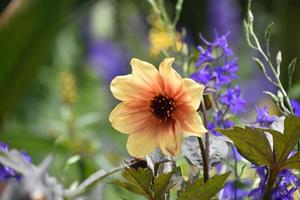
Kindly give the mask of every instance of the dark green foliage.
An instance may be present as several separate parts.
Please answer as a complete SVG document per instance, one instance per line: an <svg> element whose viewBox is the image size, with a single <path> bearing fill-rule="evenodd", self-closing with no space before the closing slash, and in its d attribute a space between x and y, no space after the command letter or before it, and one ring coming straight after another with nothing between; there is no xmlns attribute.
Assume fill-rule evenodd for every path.
<svg viewBox="0 0 300 200"><path fill-rule="evenodd" d="M165 193L169 191L173 185L170 183L172 177L177 170L180 170L177 168L173 169L171 172L167 173L163 173L156 177L155 178L150 168L139 168L136 170L132 168L126 168L123 173L122 175L126 181L115 180L113 183L117 185L134 193L142 195L151 200L162 200Z"/></svg>
<svg viewBox="0 0 300 200"><path fill-rule="evenodd" d="M62 26L62 23L67 13L72 0L50 1L40 1L34 0L27 3L9 22L0 27L0 53L1 57L0 80L0 89L1 93L0 100L0 121L12 110L21 94L23 94L25 89L31 82L33 78L49 54L50 47L53 45L54 38Z"/></svg>
<svg viewBox="0 0 300 200"><path fill-rule="evenodd" d="M188 183L186 188L179 191L178 190L178 195L177 200L192 200L196 199L207 200L213 198L224 186L225 181L226 181L230 174L230 172L220 175L216 175L211 178L205 183L203 183L203 179L202 178L198 178L194 183Z"/></svg>
<svg viewBox="0 0 300 200"><path fill-rule="evenodd" d="M269 143L265 135L260 130L256 130L252 128L246 127L247 128L234 127L233 129L219 130L217 131L219 131L233 141L235 145L243 157L244 157L252 163L256 165L266 165L271 166L274 162L273 155L270 144Z"/></svg>

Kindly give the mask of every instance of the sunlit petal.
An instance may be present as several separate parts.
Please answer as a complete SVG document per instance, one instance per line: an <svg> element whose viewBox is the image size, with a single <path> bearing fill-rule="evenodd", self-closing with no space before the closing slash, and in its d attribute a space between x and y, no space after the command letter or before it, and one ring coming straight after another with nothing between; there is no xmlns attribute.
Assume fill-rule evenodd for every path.
<svg viewBox="0 0 300 200"><path fill-rule="evenodd" d="M164 85L164 92L172 97L175 96L178 91L182 86L182 79L180 75L172 68L172 65L174 61L174 58L165 58L161 63L159 67L159 71L163 79Z"/></svg>
<svg viewBox="0 0 300 200"><path fill-rule="evenodd" d="M134 79L134 81L138 84L136 85L142 86L152 91L155 90L155 92L158 92L160 89L159 85L161 77L157 69L151 64L147 62L139 60L140 59L133 58L130 63L132 67L132 75Z"/></svg>
<svg viewBox="0 0 300 200"><path fill-rule="evenodd" d="M118 76L113 79L110 85L110 88L114 97L122 101L128 101L134 99L144 99L146 98L148 93L141 86L136 84L133 80L133 76L131 75L126 75L124 76Z"/></svg>
<svg viewBox="0 0 300 200"><path fill-rule="evenodd" d="M127 142L127 149L130 155L137 158L143 158L154 150L157 146L155 134L154 132L139 132L141 133L130 134Z"/></svg>
<svg viewBox="0 0 300 200"><path fill-rule="evenodd" d="M162 128L160 131L160 133L158 135L158 142L163 154L171 156L177 156L181 149L182 139L182 134L180 133L180 129L178 125L176 123L172 123L172 124Z"/></svg>
<svg viewBox="0 0 300 200"><path fill-rule="evenodd" d="M188 78L184 78L183 81L183 82L185 89L185 98L187 101L189 105L190 105L196 110L198 109L202 98L204 89L205 87L202 85L201 85L193 80Z"/></svg>
<svg viewBox="0 0 300 200"><path fill-rule="evenodd" d="M202 136L205 132L206 134L207 130L204 126L201 119L199 114L189 106L181 106L181 108L177 110L174 114L176 119L177 119L179 124L180 124L181 128L185 135L194 136Z"/></svg>
<svg viewBox="0 0 300 200"><path fill-rule="evenodd" d="M109 117L109 120L114 128L119 131L126 134L135 133L141 131L147 127L149 122L149 119L151 119L151 113L143 106L134 106L129 103L124 102L120 102L114 109L111 113Z"/></svg>

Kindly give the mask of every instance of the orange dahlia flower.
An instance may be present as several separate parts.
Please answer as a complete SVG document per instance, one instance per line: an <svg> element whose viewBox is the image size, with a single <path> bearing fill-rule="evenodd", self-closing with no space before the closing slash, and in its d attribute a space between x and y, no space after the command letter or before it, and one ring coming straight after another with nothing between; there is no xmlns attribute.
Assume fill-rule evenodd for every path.
<svg viewBox="0 0 300 200"><path fill-rule="evenodd" d="M172 68L173 58L165 58L159 67L159 72L155 67L149 63L134 58L131 60L132 74L122 76L118 76L112 80L110 87L114 97L122 101L115 108L109 116L109 120L114 128L122 133L129 134L127 145L127 149L130 154L137 158L143 158L159 146L163 154L174 156L180 152L182 141L182 136L187 135L200 136L207 131L203 125L201 118L197 112L203 93L204 86L199 84L188 78L183 78Z"/></svg>

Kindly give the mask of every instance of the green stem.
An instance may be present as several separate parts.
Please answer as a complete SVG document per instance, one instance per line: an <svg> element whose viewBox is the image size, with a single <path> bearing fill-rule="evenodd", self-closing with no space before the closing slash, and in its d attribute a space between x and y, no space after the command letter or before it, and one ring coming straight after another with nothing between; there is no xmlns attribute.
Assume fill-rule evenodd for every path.
<svg viewBox="0 0 300 200"><path fill-rule="evenodd" d="M288 110L288 114L290 115L294 114L293 109L290 102L288 95L283 86L280 79L280 69L277 70L277 72L271 61L270 57L263 51L259 42L256 35L255 34L252 27L250 29L250 33L254 40L256 47L251 47L253 48L259 52L268 64L270 69L271 69L273 74L275 78L275 81L267 77L270 82L279 88L279 89L283 95L283 98Z"/></svg>
<svg viewBox="0 0 300 200"><path fill-rule="evenodd" d="M234 147L232 144L231 146L234 158L234 166L235 178L236 178L235 182L234 195L234 200L238 199L237 198L237 190L239 178L238 170L237 165L237 159L236 154L234 148Z"/></svg>
<svg viewBox="0 0 300 200"><path fill-rule="evenodd" d="M268 180L267 185L263 198L263 200L267 200L271 199L272 194L272 190L275 184L277 176L279 172L279 170L275 167L276 168L271 168L270 171L269 179Z"/></svg>

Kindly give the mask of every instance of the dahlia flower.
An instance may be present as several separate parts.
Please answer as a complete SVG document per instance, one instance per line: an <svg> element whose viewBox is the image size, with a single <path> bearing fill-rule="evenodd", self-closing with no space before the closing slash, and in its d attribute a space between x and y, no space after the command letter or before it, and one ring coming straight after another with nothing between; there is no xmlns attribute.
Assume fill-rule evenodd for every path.
<svg viewBox="0 0 300 200"><path fill-rule="evenodd" d="M109 116L109 120L114 128L122 133L129 134L127 145L127 149L130 154L137 158L143 158L158 147L160 148L163 154L171 156L177 155L181 151L182 136L200 136L207 132L197 111L203 94L204 86L197 83L191 79L187 78L182 78L172 67L175 58L166 58L161 63L158 70L151 64L134 58L131 60L132 74L122 76L118 76L112 80L110 87L114 97L121 101L114 109Z"/></svg>

